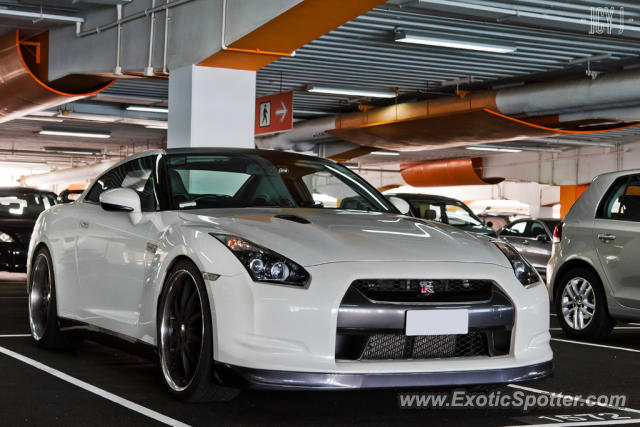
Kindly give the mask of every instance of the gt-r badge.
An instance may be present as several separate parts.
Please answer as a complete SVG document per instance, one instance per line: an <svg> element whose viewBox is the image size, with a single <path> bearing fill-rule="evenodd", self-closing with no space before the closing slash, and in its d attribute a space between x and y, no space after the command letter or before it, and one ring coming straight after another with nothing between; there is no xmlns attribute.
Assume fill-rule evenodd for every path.
<svg viewBox="0 0 640 427"><path fill-rule="evenodd" d="M423 294L434 294L434 292L435 292L433 283L429 281L422 281L418 284L420 284L420 293Z"/></svg>

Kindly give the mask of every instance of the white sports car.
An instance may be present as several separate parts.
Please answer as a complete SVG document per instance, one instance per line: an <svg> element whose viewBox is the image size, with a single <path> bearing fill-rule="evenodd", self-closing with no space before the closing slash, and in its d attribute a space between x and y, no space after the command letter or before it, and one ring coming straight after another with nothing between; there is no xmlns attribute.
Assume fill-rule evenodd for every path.
<svg viewBox="0 0 640 427"><path fill-rule="evenodd" d="M348 168L324 159L281 152L232 149L170 149L144 152L124 160L100 176L76 202L50 208L39 217L30 245L28 282L30 326L34 340L45 348L71 345L82 328L107 333L156 347L165 384L177 398L193 401L230 399L242 388L332 389L401 387L513 382L540 378L551 373L548 294L536 271L506 243L467 233L445 225L404 216L407 203L393 198L390 202Z"/></svg>

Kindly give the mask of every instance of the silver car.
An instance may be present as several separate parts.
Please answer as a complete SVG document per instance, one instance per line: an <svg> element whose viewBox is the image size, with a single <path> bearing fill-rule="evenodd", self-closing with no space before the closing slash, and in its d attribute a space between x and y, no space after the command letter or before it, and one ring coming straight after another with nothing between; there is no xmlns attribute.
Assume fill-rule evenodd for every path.
<svg viewBox="0 0 640 427"><path fill-rule="evenodd" d="M547 267L547 282L561 326L568 335L578 338L592 339L604 336L610 332L616 320L640 321L640 169L605 174L598 176L578 200L555 230L552 256Z"/></svg>
<svg viewBox="0 0 640 427"><path fill-rule="evenodd" d="M531 264L543 277L546 273L546 267L552 252L552 236L556 226L560 221L559 219L537 218L527 218L514 221L508 224L498 232L499 238L506 241L516 248Z"/></svg>

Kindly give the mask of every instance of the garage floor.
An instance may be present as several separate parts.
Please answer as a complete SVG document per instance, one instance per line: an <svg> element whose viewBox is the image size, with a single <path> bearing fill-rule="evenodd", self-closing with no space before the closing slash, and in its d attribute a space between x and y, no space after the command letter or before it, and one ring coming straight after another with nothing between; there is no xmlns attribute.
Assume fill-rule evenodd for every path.
<svg viewBox="0 0 640 427"><path fill-rule="evenodd" d="M422 423L426 421L433 425L456 425L473 421L474 425L554 424L562 421L556 415L583 415L564 421L564 425L611 424L611 421L594 421L600 419L614 420L617 424L640 423L640 388L638 382L640 343L640 326L624 325L597 346L565 341L555 319L551 319L556 372L552 378L521 385L531 388L532 393L558 392L583 395L609 393L621 393L629 395L626 408L577 408L554 410L538 410L529 412L488 410L420 410L398 409L398 391L295 392L245 392L232 402L220 404L183 404L172 399L163 387L155 361L132 355L117 349L87 341L79 349L68 352L52 352L36 348L28 334L27 300L24 275L0 274L0 425L32 424L39 425L120 425L185 424L193 425L214 424L317 424L350 425L357 423L385 424Z"/></svg>

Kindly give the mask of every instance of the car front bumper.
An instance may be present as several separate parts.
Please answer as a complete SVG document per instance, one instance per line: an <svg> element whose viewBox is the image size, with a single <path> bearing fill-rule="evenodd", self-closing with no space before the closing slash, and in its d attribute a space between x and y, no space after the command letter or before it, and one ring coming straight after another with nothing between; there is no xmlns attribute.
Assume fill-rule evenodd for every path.
<svg viewBox="0 0 640 427"><path fill-rule="evenodd" d="M336 390L345 389L363 389L386 388L453 386L484 384L496 384L513 383L537 380L551 375L553 367L551 361L532 365L512 368L482 370L438 372L386 373L347 374L262 370L240 367L227 364L216 364L216 371L218 376L225 385L256 389Z"/></svg>
<svg viewBox="0 0 640 427"><path fill-rule="evenodd" d="M26 272L27 256L28 248L15 243L0 243L0 271L21 272Z"/></svg>
<svg viewBox="0 0 640 427"><path fill-rule="evenodd" d="M549 343L549 307L546 289L542 284L527 289L516 280L512 270L498 265L458 262L342 262L307 267L313 281L306 289L252 282L247 274L220 277L215 281L206 281L212 309L215 361L236 373L248 383L285 385L302 376L310 388L320 387L332 378L347 385L337 388L435 385L514 381L537 378L549 374L552 353ZM492 280L511 301L515 310L509 354L491 357L486 356L395 360L337 360L335 356L340 304L352 281L365 278L464 279ZM399 305L402 309L417 309L429 307Z"/></svg>

